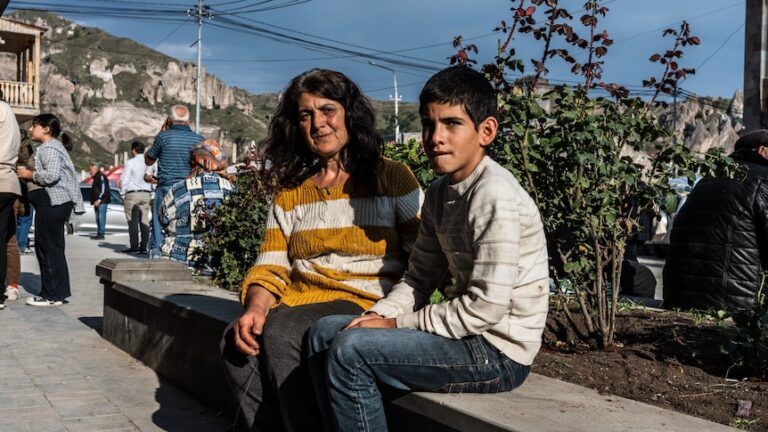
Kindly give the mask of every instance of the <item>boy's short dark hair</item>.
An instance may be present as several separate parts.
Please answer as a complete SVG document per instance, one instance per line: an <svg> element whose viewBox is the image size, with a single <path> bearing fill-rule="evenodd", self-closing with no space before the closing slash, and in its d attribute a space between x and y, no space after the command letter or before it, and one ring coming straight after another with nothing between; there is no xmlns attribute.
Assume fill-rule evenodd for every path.
<svg viewBox="0 0 768 432"><path fill-rule="evenodd" d="M465 110L477 129L480 122L489 117L496 117L496 96L493 88L483 74L466 66L454 66L445 69L433 75L424 86L419 96L420 108L420 114L424 115L428 103L439 103L463 106Z"/></svg>

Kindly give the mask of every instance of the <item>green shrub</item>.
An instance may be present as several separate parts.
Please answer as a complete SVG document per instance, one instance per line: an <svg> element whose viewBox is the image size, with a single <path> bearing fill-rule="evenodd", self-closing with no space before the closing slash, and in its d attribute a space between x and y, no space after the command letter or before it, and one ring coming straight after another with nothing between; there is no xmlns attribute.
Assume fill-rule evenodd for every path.
<svg viewBox="0 0 768 432"><path fill-rule="evenodd" d="M234 180L236 190L214 211L211 222L212 229L204 238L203 252L210 257L214 283L223 288L232 291L238 291L245 274L255 261L264 232L271 195L274 189L267 176L252 170L242 169Z"/></svg>

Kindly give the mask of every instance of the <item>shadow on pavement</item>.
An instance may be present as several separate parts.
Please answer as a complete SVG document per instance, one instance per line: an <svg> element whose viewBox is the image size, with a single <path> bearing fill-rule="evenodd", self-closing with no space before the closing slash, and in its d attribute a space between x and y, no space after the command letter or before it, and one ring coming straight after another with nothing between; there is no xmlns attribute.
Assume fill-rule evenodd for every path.
<svg viewBox="0 0 768 432"><path fill-rule="evenodd" d="M94 316L90 317L79 317L78 320L85 325L90 328L94 330L101 336L103 331L103 317L99 316Z"/></svg>
<svg viewBox="0 0 768 432"><path fill-rule="evenodd" d="M152 423L166 432L185 432L193 430L197 432L230 432L234 430L223 413L219 413L213 418L207 413L203 411L195 411L193 407L198 403L194 399L164 379L159 376L159 385L154 397L161 407L152 414Z"/></svg>
<svg viewBox="0 0 768 432"><path fill-rule="evenodd" d="M40 294L41 290L41 281L40 276L34 273L26 272L22 272L20 276L20 283L24 290L25 291L32 296Z"/></svg>
<svg viewBox="0 0 768 432"><path fill-rule="evenodd" d="M126 243L114 243L108 242L101 240L94 240L94 244L101 248L105 248L118 252L128 248L130 246ZM127 257L132 255L125 254L126 258Z"/></svg>

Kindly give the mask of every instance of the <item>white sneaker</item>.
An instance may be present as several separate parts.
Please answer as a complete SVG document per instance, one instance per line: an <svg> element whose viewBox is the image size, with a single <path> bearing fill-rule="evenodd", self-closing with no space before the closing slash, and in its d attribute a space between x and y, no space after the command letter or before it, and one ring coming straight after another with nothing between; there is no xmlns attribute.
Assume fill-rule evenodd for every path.
<svg viewBox="0 0 768 432"><path fill-rule="evenodd" d="M27 305L34 306L48 307L49 306L57 306L62 305L63 301L50 300L37 296L27 298L26 303Z"/></svg>
<svg viewBox="0 0 768 432"><path fill-rule="evenodd" d="M0 310L6 309L4 308L6 307L4 303L0 303Z"/></svg>
<svg viewBox="0 0 768 432"><path fill-rule="evenodd" d="M18 287L8 286L5 291L5 296L7 300L12 300L10 301L17 300L19 297L19 293L20 291Z"/></svg>

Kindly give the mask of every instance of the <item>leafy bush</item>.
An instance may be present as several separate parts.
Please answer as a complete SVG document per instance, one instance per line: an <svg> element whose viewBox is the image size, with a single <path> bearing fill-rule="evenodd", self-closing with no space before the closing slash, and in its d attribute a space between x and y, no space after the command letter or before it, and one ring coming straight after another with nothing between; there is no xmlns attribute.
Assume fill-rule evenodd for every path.
<svg viewBox="0 0 768 432"><path fill-rule="evenodd" d="M398 162L400 162L410 167L420 184L422 189L426 189L438 176L431 168L429 160L418 141L413 139L401 144L393 144L385 146L384 152L384 156Z"/></svg>
<svg viewBox="0 0 768 432"><path fill-rule="evenodd" d="M214 212L210 224L213 228L204 238L203 252L210 257L213 270L213 280L218 286L231 291L238 291L246 273L255 261L264 232L272 192L274 188L267 175L251 169L241 169L234 181L236 189Z"/></svg>
<svg viewBox="0 0 768 432"><path fill-rule="evenodd" d="M659 200L670 192L669 177L684 175L692 179L696 174L733 173L732 161L716 150L700 161L684 146L671 144L670 134L661 127L651 111L659 95L676 91L678 81L695 72L678 64L683 55L682 47L699 44L699 39L691 35L688 24L683 22L678 30L668 29L663 33L674 38L672 49L651 56L650 60L664 67L660 77L647 79L642 85L655 91L649 101L631 97L624 86L600 82L605 57L612 42L607 31L597 29L598 21L609 10L597 0L586 1L581 19L582 30L571 26L572 15L554 0L512 0L512 21L503 21L498 29L505 34L494 63L483 65L482 69L496 88L499 104L500 133L490 151L495 159L515 174L539 206L546 232L550 254L550 272L556 287L556 301L574 323L570 306L574 299L586 325L584 340L596 346L607 347L614 343L617 302L626 239L638 231L640 213L657 214ZM543 45L542 55L531 60L534 75L517 82L509 80L510 72L525 72L525 62L517 58L511 44L519 34L531 36ZM576 88L563 84L541 89L539 85L548 71L547 66L554 59L563 60L582 81ZM463 46L458 36L453 43L459 52L450 60L456 63L470 64L469 54L478 50L472 45ZM581 54L572 54L561 46L571 47ZM594 97L596 91L604 91L608 97ZM649 155L643 151L650 146L654 152Z"/></svg>

